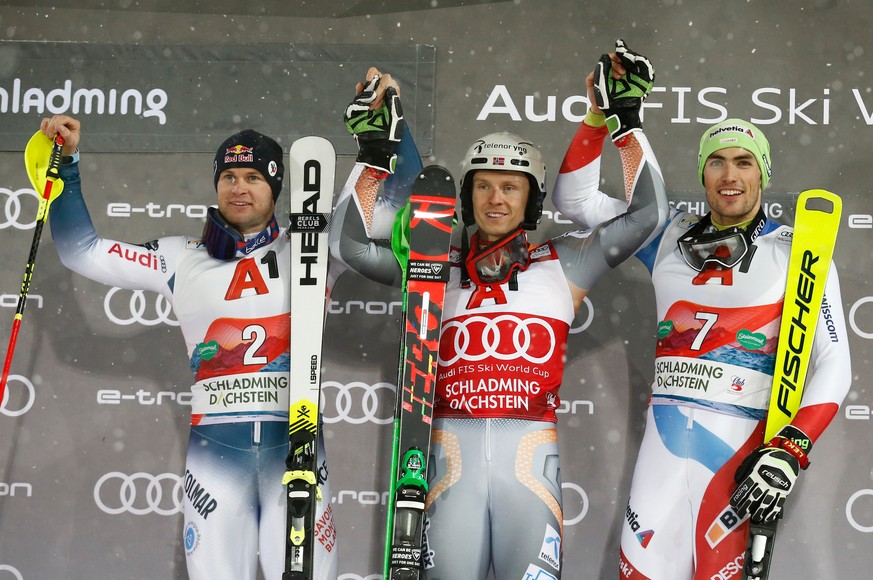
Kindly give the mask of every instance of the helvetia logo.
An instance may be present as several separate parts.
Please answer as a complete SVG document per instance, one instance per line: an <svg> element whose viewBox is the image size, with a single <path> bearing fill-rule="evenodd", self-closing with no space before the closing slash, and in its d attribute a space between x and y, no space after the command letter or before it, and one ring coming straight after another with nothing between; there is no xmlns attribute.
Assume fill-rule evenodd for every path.
<svg viewBox="0 0 873 580"><path fill-rule="evenodd" d="M636 538L640 543L643 548L646 548L651 540L654 534L654 530L646 530L648 531L641 532L636 534Z"/></svg>

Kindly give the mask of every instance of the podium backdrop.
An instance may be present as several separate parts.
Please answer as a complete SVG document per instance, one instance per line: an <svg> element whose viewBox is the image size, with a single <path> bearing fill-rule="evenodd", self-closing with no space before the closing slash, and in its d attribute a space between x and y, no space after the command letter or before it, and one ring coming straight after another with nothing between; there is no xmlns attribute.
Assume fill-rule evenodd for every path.
<svg viewBox="0 0 873 580"><path fill-rule="evenodd" d="M583 78L619 36L654 61L657 85L644 110L645 128L663 169L673 204L701 213L707 209L696 175L697 142L705 127L731 115L750 119L766 133L772 146L774 174L765 196L767 215L791 224L797 193L820 187L842 195L844 210L836 255L849 330L854 382L847 400L811 456L811 467L789 500L774 559L773 578L867 578L873 565L873 459L870 453L873 361L873 205L870 201L873 122L872 6L858 0L681 2L526 0L494 2L465 0L274 2L42 1L0 1L0 342L5 353L38 204L24 169L21 152L43 116L69 112L83 120L80 164L86 199L100 236L140 243L168 234L200 234L206 209L214 200L211 172L213 150L232 131L251 126L276 137L286 149L301 134L328 136L339 153L338 187L352 165L355 144L342 128L341 113L370 64L399 78L403 106L425 160L447 166L457 177L467 144L490 131L511 130L539 143L547 162L550 189L568 143L587 109ZM186 578L180 503L192 379L182 338L172 311L159 296L98 285L61 267L46 228L0 419L0 580ZM618 578L618 540L652 377L656 323L649 275L634 258L599 283L580 310L569 341L559 425L565 517L565 579ZM374 580L380 577L392 406L399 336L400 294L347 272L339 280L330 299L324 359L324 424L339 545L341 580ZM572 228L548 200L535 242ZM618 154L606 146L603 189L623 195Z"/></svg>

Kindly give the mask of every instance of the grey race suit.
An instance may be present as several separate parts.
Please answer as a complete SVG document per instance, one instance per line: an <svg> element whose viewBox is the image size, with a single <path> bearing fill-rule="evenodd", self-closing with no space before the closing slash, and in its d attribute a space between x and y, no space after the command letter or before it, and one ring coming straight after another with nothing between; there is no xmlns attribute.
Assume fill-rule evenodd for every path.
<svg viewBox="0 0 873 580"><path fill-rule="evenodd" d="M555 416L568 331L575 309L568 282L587 292L598 278L633 254L663 222L668 204L660 171L644 136L633 136L622 151L632 202L624 214L589 231L572 232L530 249L531 265L518 275L518 291L510 290L507 284L461 289L457 250L447 290L440 347L440 362L431 459L428 476L430 483L424 559L429 580L484 579L492 567L496 580L560 579L562 526L561 489ZM373 280L399 285L401 271L387 246L372 241L362 217L350 211L345 217L340 253L349 266ZM521 348L513 347L513 332L518 329L529 341ZM566 577L580 577L573 570Z"/></svg>

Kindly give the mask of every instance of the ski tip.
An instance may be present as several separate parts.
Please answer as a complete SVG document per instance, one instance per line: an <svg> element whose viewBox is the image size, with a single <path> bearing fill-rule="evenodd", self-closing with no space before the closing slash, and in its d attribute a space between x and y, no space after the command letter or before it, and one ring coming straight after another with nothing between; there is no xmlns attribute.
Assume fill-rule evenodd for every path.
<svg viewBox="0 0 873 580"><path fill-rule="evenodd" d="M289 150L292 156L301 154L296 152L301 150L305 152L314 150L325 153L335 154L335 149L331 141L324 137L316 135L307 135L299 137L292 141Z"/></svg>
<svg viewBox="0 0 873 580"><path fill-rule="evenodd" d="M322 136L316 135L303 135L296 138L292 143L303 142L309 141L310 142L330 142L330 140Z"/></svg>

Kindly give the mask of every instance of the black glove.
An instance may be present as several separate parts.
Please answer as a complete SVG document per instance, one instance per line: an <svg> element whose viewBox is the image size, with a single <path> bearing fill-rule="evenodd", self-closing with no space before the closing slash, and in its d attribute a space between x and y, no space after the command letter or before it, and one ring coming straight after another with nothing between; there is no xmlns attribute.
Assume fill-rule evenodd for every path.
<svg viewBox="0 0 873 580"><path fill-rule="evenodd" d="M404 123L402 109L399 97L393 87L387 88L381 108L370 110L369 106L374 102L380 77L375 77L369 81L346 109L344 115L344 121L348 130L355 138L359 144L358 162L382 171L393 173L397 158L397 151L403 132Z"/></svg>
<svg viewBox="0 0 873 580"><path fill-rule="evenodd" d="M800 470L808 466L809 462L804 450L791 439L778 435L770 442L755 449L739 466L734 477L739 486L730 499L730 504L741 518L749 514L753 523L771 523L782 516L782 509L786 498L793 488Z"/></svg>
<svg viewBox="0 0 873 580"><path fill-rule="evenodd" d="M608 54L602 55L594 71L595 78L594 90L597 104L605 114L607 127L615 143L632 131L641 129L640 111L643 102L651 92L655 76L653 66L647 58L629 49L621 38L616 43L616 53L627 72L618 80L612 78L612 62Z"/></svg>

